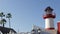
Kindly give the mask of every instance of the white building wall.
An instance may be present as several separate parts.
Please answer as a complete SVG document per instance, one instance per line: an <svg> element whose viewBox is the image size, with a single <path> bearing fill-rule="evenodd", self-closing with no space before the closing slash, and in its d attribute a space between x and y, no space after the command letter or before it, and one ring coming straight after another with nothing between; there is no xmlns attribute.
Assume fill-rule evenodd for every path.
<svg viewBox="0 0 60 34"><path fill-rule="evenodd" d="M47 33L48 34L57 34L57 30L44 30L45 34Z"/></svg>
<svg viewBox="0 0 60 34"><path fill-rule="evenodd" d="M54 28L54 22L53 18L46 18L45 21L45 28Z"/></svg>
<svg viewBox="0 0 60 34"><path fill-rule="evenodd" d="M40 34L57 34L57 30L47 30L43 29Z"/></svg>

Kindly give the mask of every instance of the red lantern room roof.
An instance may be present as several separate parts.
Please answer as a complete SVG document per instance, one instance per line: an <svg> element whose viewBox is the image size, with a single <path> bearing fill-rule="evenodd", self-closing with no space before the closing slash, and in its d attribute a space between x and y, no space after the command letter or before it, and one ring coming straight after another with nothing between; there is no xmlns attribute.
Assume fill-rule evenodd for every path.
<svg viewBox="0 0 60 34"><path fill-rule="evenodd" d="M49 6L44 10L47 11L48 10L53 11L53 9Z"/></svg>

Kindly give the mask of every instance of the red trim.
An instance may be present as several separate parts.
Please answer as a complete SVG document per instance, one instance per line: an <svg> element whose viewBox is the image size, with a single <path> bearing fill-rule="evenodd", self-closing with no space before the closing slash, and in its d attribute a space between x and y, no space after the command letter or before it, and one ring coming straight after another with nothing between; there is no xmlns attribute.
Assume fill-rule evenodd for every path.
<svg viewBox="0 0 60 34"><path fill-rule="evenodd" d="M44 19L49 18L55 18L56 16L51 14L47 14L43 16Z"/></svg>
<svg viewBox="0 0 60 34"><path fill-rule="evenodd" d="M60 20L57 24L57 29L58 27L57 33L60 34Z"/></svg>
<svg viewBox="0 0 60 34"><path fill-rule="evenodd" d="M46 28L46 30L54 30L56 28Z"/></svg>

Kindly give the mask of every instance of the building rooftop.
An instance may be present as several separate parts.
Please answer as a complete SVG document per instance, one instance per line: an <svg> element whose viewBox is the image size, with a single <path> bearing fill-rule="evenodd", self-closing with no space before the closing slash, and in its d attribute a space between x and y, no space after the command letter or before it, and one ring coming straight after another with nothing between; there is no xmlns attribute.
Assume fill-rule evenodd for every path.
<svg viewBox="0 0 60 34"><path fill-rule="evenodd" d="M10 31L11 30L16 33L16 31L15 30L11 28L3 27L0 26L0 31L3 33L9 33Z"/></svg>

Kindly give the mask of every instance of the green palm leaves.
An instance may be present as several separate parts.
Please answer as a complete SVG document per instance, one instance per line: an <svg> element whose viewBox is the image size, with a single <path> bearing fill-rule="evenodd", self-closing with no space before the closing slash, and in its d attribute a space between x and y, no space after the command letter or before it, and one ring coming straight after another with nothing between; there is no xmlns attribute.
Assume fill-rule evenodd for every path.
<svg viewBox="0 0 60 34"><path fill-rule="evenodd" d="M2 23L4 28L4 23L5 25L7 21L4 19L2 19L1 21L1 25Z"/></svg>
<svg viewBox="0 0 60 34"><path fill-rule="evenodd" d="M6 17L7 18L12 18L12 17L11 13L8 13Z"/></svg>
<svg viewBox="0 0 60 34"><path fill-rule="evenodd" d="M10 22L10 18L12 18L12 17L11 13L9 13L5 16L5 15L2 11L0 14L1 19L0 20L0 24L2 24L4 28L4 23L5 25L7 21L5 21L7 20L2 17L4 17L8 18L9 20L9 27L11 27L10 24L11 26Z"/></svg>
<svg viewBox="0 0 60 34"><path fill-rule="evenodd" d="M2 18L1 23L5 23L4 24L7 22L4 18L3 20Z"/></svg>
<svg viewBox="0 0 60 34"><path fill-rule="evenodd" d="M2 12L1 11L0 16L2 20L2 17L5 17L4 13Z"/></svg>

